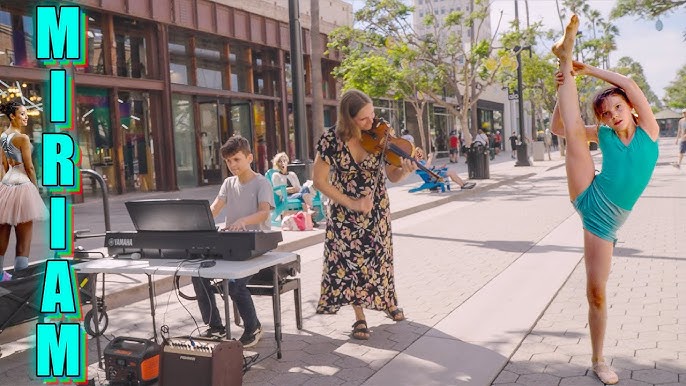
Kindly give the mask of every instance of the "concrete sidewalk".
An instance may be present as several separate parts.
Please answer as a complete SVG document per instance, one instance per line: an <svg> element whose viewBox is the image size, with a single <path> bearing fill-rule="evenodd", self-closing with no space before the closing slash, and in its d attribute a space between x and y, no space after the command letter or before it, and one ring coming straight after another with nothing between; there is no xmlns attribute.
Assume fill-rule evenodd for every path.
<svg viewBox="0 0 686 386"><path fill-rule="evenodd" d="M266 296L254 298L266 335L256 348L262 359L244 377L245 385L343 384L347 385L486 384L493 382L539 385L600 384L587 370L590 360L590 345L586 328L581 234L579 220L568 201L562 160L538 162L533 167L514 168L508 154L500 154L504 162L491 165L491 180L480 181L475 191L409 194L406 190L419 184L419 179L390 187L394 236L396 282L400 304L405 309L408 320L396 324L379 312L365 312L372 331L370 341L355 341L348 336L354 319L351 307L345 307L336 315L318 315L314 312L319 293L322 264L321 230L310 232L284 232L284 248L297 248L302 260L304 330L296 329L293 302L283 297L283 360L270 355L274 350L271 302ZM686 383L686 347L683 249L678 251L677 238L685 232L686 207L683 186L684 173L668 165L677 153L672 139L661 142L661 157L654 178L621 233L611 278L610 324L606 354L627 384ZM106 336L151 336L148 300L129 301L127 306L109 310L110 324ZM158 324L167 324L174 335L188 334L195 326L190 317L199 318L194 302L179 301L157 291ZM32 384L28 372L30 338L3 344L3 352L19 351L0 360L0 379L14 385ZM106 384L104 375L92 364L90 370L100 384ZM96 202L87 201L82 208L96 212ZM646 349L631 348L633 341ZM114 283L107 292L116 293Z"/></svg>

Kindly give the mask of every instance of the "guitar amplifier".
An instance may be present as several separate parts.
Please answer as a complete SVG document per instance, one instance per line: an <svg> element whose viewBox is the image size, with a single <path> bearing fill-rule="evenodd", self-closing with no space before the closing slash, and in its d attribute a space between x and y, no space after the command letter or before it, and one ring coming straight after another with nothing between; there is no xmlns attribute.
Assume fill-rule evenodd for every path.
<svg viewBox="0 0 686 386"><path fill-rule="evenodd" d="M127 337L115 337L106 347L103 354L105 362L106 379L109 380L111 385L149 385L156 382L159 374L159 362L160 346L154 342L146 339Z"/></svg>
<svg viewBox="0 0 686 386"><path fill-rule="evenodd" d="M178 337L168 339L163 346L161 357L160 386L186 386L190 385L207 386L238 386L242 385L243 365L244 361L242 344L236 340L219 340L195 337Z"/></svg>

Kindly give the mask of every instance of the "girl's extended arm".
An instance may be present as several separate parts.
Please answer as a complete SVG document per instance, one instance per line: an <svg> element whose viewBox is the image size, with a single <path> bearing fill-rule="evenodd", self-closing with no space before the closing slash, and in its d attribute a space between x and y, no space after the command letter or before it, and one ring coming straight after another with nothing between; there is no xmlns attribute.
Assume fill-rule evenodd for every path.
<svg viewBox="0 0 686 386"><path fill-rule="evenodd" d="M550 127L551 132L562 138L565 138L565 132L564 125L559 109L559 102L556 101L556 104L554 108L553 114L551 118ZM597 132L598 126L596 125L585 125L586 131L587 140L593 142L598 142ZM561 72L558 70L555 74L555 76L558 87L564 82L564 78Z"/></svg>
<svg viewBox="0 0 686 386"><path fill-rule="evenodd" d="M638 115L638 124L653 140L657 140L659 133L659 128L649 103L643 92L634 80L626 76L610 71L601 69L575 61L572 66L575 72L592 76L605 81L623 89L626 93L630 103Z"/></svg>

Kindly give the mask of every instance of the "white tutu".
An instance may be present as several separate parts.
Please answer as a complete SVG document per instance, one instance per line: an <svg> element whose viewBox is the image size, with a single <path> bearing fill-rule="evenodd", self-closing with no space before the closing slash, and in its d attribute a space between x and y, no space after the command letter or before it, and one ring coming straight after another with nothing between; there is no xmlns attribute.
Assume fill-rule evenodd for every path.
<svg viewBox="0 0 686 386"><path fill-rule="evenodd" d="M30 180L25 171L23 163L10 168L0 183L0 224L6 224L15 225L31 221L38 221L45 220L48 216L48 211L36 187Z"/></svg>

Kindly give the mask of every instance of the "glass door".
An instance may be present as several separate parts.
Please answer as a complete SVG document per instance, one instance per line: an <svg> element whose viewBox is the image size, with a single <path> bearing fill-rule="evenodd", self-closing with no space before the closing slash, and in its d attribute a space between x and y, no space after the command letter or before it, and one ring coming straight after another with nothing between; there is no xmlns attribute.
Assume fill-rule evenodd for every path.
<svg viewBox="0 0 686 386"><path fill-rule="evenodd" d="M200 134L200 148L201 184L219 184L222 180L222 160L219 150L222 143L219 136L220 128L220 117L218 109L218 103L214 101L212 102L201 102L198 104L199 108Z"/></svg>

